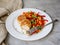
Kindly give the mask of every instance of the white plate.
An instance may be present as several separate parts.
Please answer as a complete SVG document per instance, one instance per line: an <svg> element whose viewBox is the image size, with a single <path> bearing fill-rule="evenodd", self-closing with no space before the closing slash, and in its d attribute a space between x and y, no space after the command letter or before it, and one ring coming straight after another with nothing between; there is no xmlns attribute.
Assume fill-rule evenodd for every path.
<svg viewBox="0 0 60 45"><path fill-rule="evenodd" d="M19 30L15 30L17 29L15 27L19 25L15 25L16 23L15 24L16 20L17 16L18 16L24 12L30 11L37 12L35 13L40 12L41 15L45 15L47 17L45 19L49 20L48 21L46 24L50 22L52 22L52 20L50 16L46 13L40 10L32 8L23 8L25 9L21 9L17 10L10 14L6 21L6 27L8 32L13 36L18 39L24 40L27 41L31 41L40 39L44 37L52 30L53 24L54 23L47 25L49 26L44 27L40 33L32 35L33 36L27 36L19 32Z"/></svg>

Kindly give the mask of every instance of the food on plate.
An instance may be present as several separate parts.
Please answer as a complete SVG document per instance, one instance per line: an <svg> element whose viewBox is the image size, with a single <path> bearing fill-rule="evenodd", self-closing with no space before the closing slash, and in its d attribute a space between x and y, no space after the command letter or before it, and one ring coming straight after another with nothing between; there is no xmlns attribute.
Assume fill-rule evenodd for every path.
<svg viewBox="0 0 60 45"><path fill-rule="evenodd" d="M30 21L28 19L27 20L25 15L20 15L20 17L19 15L17 19L18 21L18 22L23 30L24 34L28 34L27 33L26 31L30 29L31 25Z"/></svg>
<svg viewBox="0 0 60 45"><path fill-rule="evenodd" d="M38 13L31 11L27 11L29 12L23 12L21 16L20 14L17 18L17 20L22 29L24 33L24 34L28 35L32 35L36 33L39 33L44 26L48 20L45 19L45 15L41 15L38 11ZM28 32L32 30L29 29L36 27L38 28L34 30L36 31L34 31L31 33Z"/></svg>
<svg viewBox="0 0 60 45"><path fill-rule="evenodd" d="M19 17L17 18L20 24L25 18L26 20L26 16L22 15L19 15L21 16L17 16Z"/></svg>

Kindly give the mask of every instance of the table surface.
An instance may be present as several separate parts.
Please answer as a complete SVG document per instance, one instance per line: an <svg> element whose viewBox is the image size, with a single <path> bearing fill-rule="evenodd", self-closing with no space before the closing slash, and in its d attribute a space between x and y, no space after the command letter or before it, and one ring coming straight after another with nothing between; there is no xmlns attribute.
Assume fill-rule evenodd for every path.
<svg viewBox="0 0 60 45"><path fill-rule="evenodd" d="M46 10L47 14L48 12L52 18L53 19L58 19L59 21L58 23L57 21L54 25L54 28L50 34L44 38L36 41L25 41L19 40L15 38L9 34L8 35L7 39L6 40L6 44L9 45L60 45L60 4L60 0L23 0L24 2L24 8L37 8L42 10Z"/></svg>

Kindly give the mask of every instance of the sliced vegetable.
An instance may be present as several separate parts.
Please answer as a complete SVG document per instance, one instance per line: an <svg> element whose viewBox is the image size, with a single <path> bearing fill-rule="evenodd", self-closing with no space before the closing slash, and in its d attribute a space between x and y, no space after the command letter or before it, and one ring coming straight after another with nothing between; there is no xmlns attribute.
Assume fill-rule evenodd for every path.
<svg viewBox="0 0 60 45"><path fill-rule="evenodd" d="M32 14L32 18L37 18L37 16L33 15Z"/></svg>
<svg viewBox="0 0 60 45"><path fill-rule="evenodd" d="M31 24L35 24L36 23L35 20L31 20Z"/></svg>
<svg viewBox="0 0 60 45"><path fill-rule="evenodd" d="M38 26L37 29L40 30L42 29L42 26Z"/></svg>

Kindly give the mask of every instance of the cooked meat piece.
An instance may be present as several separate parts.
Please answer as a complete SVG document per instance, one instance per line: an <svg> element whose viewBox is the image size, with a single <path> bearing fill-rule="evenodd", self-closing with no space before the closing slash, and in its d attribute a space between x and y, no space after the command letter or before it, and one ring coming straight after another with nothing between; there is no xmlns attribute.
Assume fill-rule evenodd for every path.
<svg viewBox="0 0 60 45"><path fill-rule="evenodd" d="M31 24L29 20L28 19L24 19L21 23L21 27L26 30L29 30L31 26Z"/></svg>
<svg viewBox="0 0 60 45"><path fill-rule="evenodd" d="M23 20L27 18L23 15L21 15L17 17L17 19L19 23L23 21Z"/></svg>
<svg viewBox="0 0 60 45"><path fill-rule="evenodd" d="M25 34L29 35L30 34L26 32L29 30L30 30L31 24L31 22L27 19L26 18L24 15L19 15L21 16L18 16L17 20L23 30L24 34Z"/></svg>

